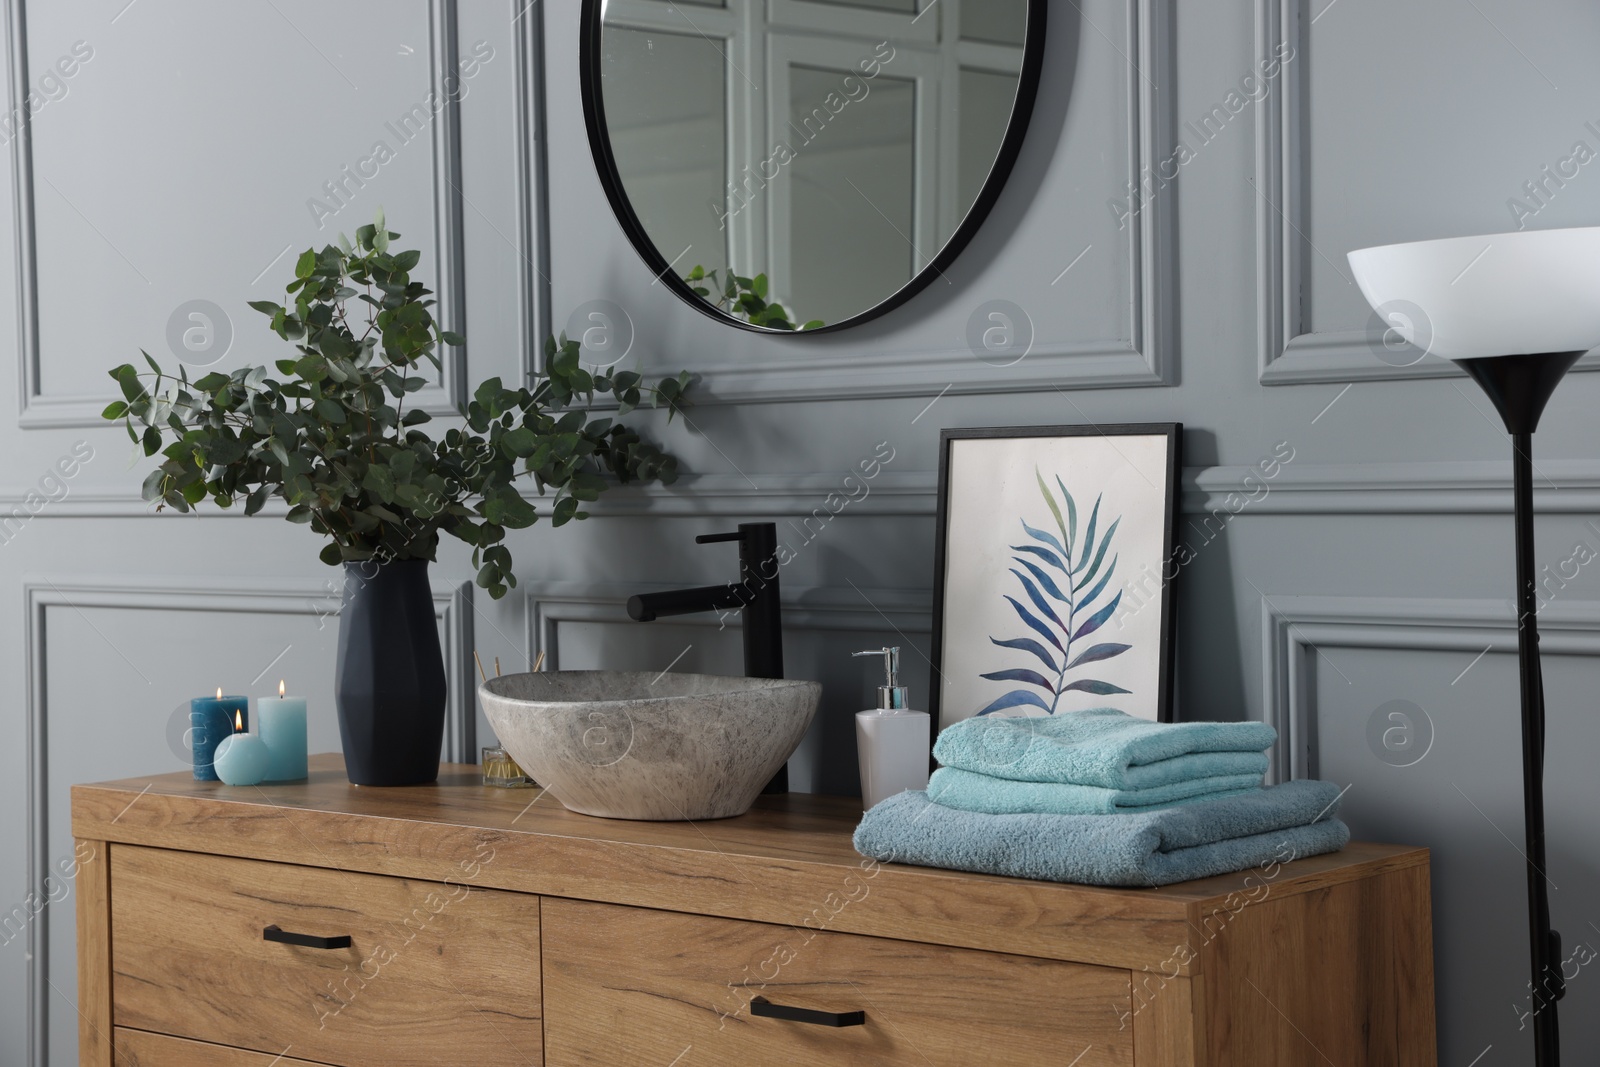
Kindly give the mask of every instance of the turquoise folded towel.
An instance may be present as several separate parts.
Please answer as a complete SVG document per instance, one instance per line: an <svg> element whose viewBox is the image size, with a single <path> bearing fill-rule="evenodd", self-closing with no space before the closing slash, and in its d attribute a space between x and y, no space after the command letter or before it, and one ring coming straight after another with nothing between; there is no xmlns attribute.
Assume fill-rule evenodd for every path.
<svg viewBox="0 0 1600 1067"><path fill-rule="evenodd" d="M907 791L885 800L866 813L853 838L858 852L878 860L1062 882L1112 886L1155 886L1202 878L1338 850L1350 839L1346 825L1333 816L1339 799L1339 787L1327 782L1295 781L1241 795L1138 814L1098 815L1019 814L995 815L959 811L929 801L924 791Z"/></svg>
<svg viewBox="0 0 1600 1067"><path fill-rule="evenodd" d="M1264 751L1277 741L1276 730L1260 722L1219 723L1210 722L1156 723L1107 708L1036 717L974 717L941 730L933 752L941 765L1012 780L1096 786L1111 789L1143 789L1201 778L1264 773L1269 763Z"/></svg>
<svg viewBox="0 0 1600 1067"><path fill-rule="evenodd" d="M1067 784L1016 781L947 767L934 771L926 789L930 801L964 811L997 814L1050 813L1068 815L1091 815L1146 811L1178 804L1185 804L1257 790L1262 786L1262 773L1199 778L1144 789L1122 790Z"/></svg>

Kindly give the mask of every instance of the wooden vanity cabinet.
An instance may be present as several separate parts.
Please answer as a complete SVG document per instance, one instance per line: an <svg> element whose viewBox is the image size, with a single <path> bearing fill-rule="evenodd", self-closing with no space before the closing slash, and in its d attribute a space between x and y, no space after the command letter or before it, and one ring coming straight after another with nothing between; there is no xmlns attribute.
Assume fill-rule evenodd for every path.
<svg viewBox="0 0 1600 1067"><path fill-rule="evenodd" d="M77 787L80 1062L86 1067L409 1067L413 1065L795 1065L1163 1067L1414 1067L1436 1063L1427 851L1358 842L1342 852L1166 888L1131 890L1070 886L872 862L850 847L858 801L805 795L764 797L747 817L699 824L608 821L572 814L536 791L483 788L473 767L449 766L436 786L361 790L345 781L338 757L321 756L306 783L235 789L179 774Z"/></svg>

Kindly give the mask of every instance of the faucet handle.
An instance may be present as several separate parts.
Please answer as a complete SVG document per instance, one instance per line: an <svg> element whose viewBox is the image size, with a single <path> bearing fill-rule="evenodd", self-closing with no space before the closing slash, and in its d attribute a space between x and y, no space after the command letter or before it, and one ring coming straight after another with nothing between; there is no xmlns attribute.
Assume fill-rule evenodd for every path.
<svg viewBox="0 0 1600 1067"><path fill-rule="evenodd" d="M698 535L695 539L695 544L704 544L741 541L744 536L740 530L734 532Z"/></svg>

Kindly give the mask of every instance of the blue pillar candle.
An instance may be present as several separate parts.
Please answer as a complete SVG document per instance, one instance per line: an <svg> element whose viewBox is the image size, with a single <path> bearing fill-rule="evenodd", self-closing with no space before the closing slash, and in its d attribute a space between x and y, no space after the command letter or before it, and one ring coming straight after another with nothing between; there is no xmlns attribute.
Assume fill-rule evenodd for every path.
<svg viewBox="0 0 1600 1067"><path fill-rule="evenodd" d="M219 779L225 784L232 786L252 786L260 783L266 776L270 760L269 750L260 737L256 734L240 732L228 735L217 748L214 757L214 768Z"/></svg>
<svg viewBox="0 0 1600 1067"><path fill-rule="evenodd" d="M214 753L223 740L235 732L236 717L242 729L248 729L248 698L241 696L224 696L219 687L216 697L196 698L190 701L193 777L201 781L215 781L219 779L214 767Z"/></svg>
<svg viewBox="0 0 1600 1067"><path fill-rule="evenodd" d="M257 705L260 735L270 754L269 764L265 780L270 782L303 780L308 777L307 702L305 698L285 696L285 685L281 680L277 698L258 698Z"/></svg>

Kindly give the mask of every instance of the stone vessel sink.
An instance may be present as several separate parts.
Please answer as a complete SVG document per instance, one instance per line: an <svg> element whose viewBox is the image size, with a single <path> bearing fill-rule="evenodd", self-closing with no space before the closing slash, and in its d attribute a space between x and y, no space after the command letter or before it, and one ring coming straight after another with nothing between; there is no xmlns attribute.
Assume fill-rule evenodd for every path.
<svg viewBox="0 0 1600 1067"><path fill-rule="evenodd" d="M599 817L644 820L697 820L742 815L800 743L817 709L821 688L817 682L692 674L610 671L561 671L507 675L490 679L478 688L485 712L500 741L520 766L570 810Z"/></svg>

